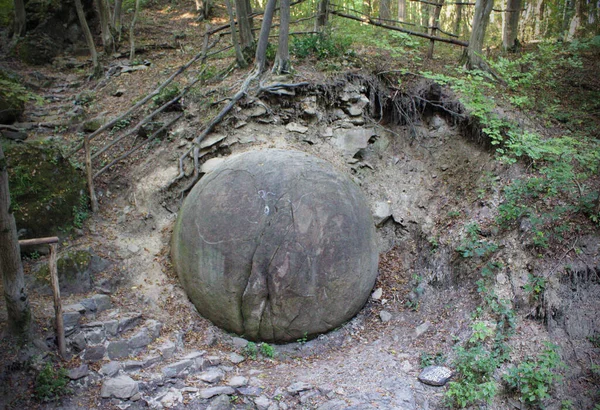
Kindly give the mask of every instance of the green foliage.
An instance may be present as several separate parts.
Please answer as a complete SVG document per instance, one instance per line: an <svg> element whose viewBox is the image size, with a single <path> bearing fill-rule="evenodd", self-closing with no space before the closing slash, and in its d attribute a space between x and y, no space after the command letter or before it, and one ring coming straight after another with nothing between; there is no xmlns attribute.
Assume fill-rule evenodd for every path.
<svg viewBox="0 0 600 410"><path fill-rule="evenodd" d="M471 223L465 227L466 232L466 236L461 243L455 250L460 253L463 258L469 258L473 257L480 258L486 258L498 249L498 245L492 242L480 238L480 227L475 223Z"/></svg>
<svg viewBox="0 0 600 410"><path fill-rule="evenodd" d="M450 382L446 395L447 404L462 408L482 402L490 403L496 394L498 387L493 378L493 373L500 364L499 360L489 351L480 345L477 345L466 349L461 346L456 348L456 358L454 361L454 366L459 376L457 381Z"/></svg>
<svg viewBox="0 0 600 410"><path fill-rule="evenodd" d="M534 276L531 272L528 276L528 283L524 286L524 290L537 302L539 298L544 291L546 286L547 279L543 277L539 276Z"/></svg>
<svg viewBox="0 0 600 410"><path fill-rule="evenodd" d="M110 135L113 135L119 131L126 128L130 125L131 121L129 119L125 118L116 122L114 126L111 128Z"/></svg>
<svg viewBox="0 0 600 410"><path fill-rule="evenodd" d="M79 199L79 204L73 207L73 225L77 228L82 228L84 222L89 216L89 208L88 204L90 199L85 195L81 195Z"/></svg>
<svg viewBox="0 0 600 410"><path fill-rule="evenodd" d="M263 356L271 359L275 357L275 352L274 347L267 343L261 343L260 346L260 352Z"/></svg>
<svg viewBox="0 0 600 410"><path fill-rule="evenodd" d="M248 343L244 348L243 352L245 356L253 360L257 360L258 348L255 342L249 342Z"/></svg>
<svg viewBox="0 0 600 410"><path fill-rule="evenodd" d="M307 343L308 339L308 334L305 332L302 338L297 339L296 342L300 344L304 344Z"/></svg>
<svg viewBox="0 0 600 410"><path fill-rule="evenodd" d="M541 404L542 401L550 397L550 389L553 383L561 381L563 377L557 372L564 366L557 352L558 346L545 342L545 348L536 358L529 358L519 364L518 366L510 368L503 378L511 389L515 390L521 395L521 401L527 404Z"/></svg>
<svg viewBox="0 0 600 410"><path fill-rule="evenodd" d="M588 339L592 345L596 348L600 348L600 333L595 333L593 336L589 336Z"/></svg>
<svg viewBox="0 0 600 410"><path fill-rule="evenodd" d="M433 365L444 365L447 359L445 355L441 352L439 352L432 354L426 352L422 352L420 358L420 366L423 368Z"/></svg>
<svg viewBox="0 0 600 410"><path fill-rule="evenodd" d="M469 340L469 342L475 344L483 342L489 338L494 335L494 329L490 328L487 323L481 321L477 321L471 325L472 331L472 335Z"/></svg>
<svg viewBox="0 0 600 410"><path fill-rule="evenodd" d="M345 36L334 35L328 32L324 32L314 35L294 36L291 41L290 50L291 54L300 59L304 59L309 57L313 57L319 60L330 58L334 58L342 56L352 45L352 38Z"/></svg>
<svg viewBox="0 0 600 410"><path fill-rule="evenodd" d="M0 26L9 27L12 23L13 18L14 14L14 4L13 0L0 0Z"/></svg>
<svg viewBox="0 0 600 410"><path fill-rule="evenodd" d="M159 107L163 105L174 98L179 95L181 91L178 84L174 83L164 88L159 94L158 94L152 98L154 106Z"/></svg>
<svg viewBox="0 0 600 410"><path fill-rule="evenodd" d="M64 395L70 393L70 390L67 386L69 382L67 375L67 370L61 367L55 367L49 361L38 374L35 381L34 394L35 397L38 401L45 402L53 401L58 399Z"/></svg>

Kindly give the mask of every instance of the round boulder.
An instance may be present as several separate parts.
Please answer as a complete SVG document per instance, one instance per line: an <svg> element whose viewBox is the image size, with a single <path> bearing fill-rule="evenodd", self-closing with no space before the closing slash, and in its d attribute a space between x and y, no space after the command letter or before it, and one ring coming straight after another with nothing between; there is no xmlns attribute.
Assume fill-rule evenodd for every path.
<svg viewBox="0 0 600 410"><path fill-rule="evenodd" d="M369 206L360 190L348 177L332 168L330 164L304 153L274 149L244 153L227 159L195 186L183 204L173 233L172 260L185 291L200 313L218 326L252 340L286 342L328 331L353 317L365 303L376 280L378 257L375 241L375 230Z"/></svg>

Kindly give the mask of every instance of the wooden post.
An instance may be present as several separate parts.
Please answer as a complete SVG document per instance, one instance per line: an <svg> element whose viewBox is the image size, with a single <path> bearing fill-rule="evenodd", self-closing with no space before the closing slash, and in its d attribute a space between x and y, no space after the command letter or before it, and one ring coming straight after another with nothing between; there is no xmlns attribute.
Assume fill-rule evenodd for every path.
<svg viewBox="0 0 600 410"><path fill-rule="evenodd" d="M50 249L49 268L54 299L55 319L55 327L58 344L59 353L63 360L66 356L66 346L64 328L62 307L57 269L57 243L50 243Z"/></svg>
<svg viewBox="0 0 600 410"><path fill-rule="evenodd" d="M89 136L87 134L84 139L85 162L88 186L91 204L92 212L98 212L98 204L97 199L95 193L93 182L93 175L91 157Z"/></svg>
<svg viewBox="0 0 600 410"><path fill-rule="evenodd" d="M66 347L62 309L62 304L61 300L57 269L57 249L59 238L57 237L48 237L44 238L40 238L23 240L19 240L19 245L22 246L49 244L50 248L49 265L50 276L54 299L55 319L55 328L60 356L64 359L66 356Z"/></svg>
<svg viewBox="0 0 600 410"><path fill-rule="evenodd" d="M436 36L439 25L440 16L444 1L445 0L440 0L438 4L436 4L433 17L431 21L431 36L434 37ZM428 51L427 58L433 59L435 39L430 39L430 43Z"/></svg>

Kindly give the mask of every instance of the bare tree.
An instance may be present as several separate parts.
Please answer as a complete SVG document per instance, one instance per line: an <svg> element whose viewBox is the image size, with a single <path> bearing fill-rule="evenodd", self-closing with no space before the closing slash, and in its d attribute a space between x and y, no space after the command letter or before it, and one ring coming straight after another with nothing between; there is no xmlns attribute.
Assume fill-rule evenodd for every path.
<svg viewBox="0 0 600 410"><path fill-rule="evenodd" d="M255 58L255 63L257 67L259 73L264 71L266 64L266 52L268 45L268 41L271 28L274 11L275 10L276 0L268 0L265 9L262 22L260 34L257 46Z"/></svg>
<svg viewBox="0 0 600 410"><path fill-rule="evenodd" d="M101 31L101 36L105 54L110 55L114 52L115 48L114 43L114 39L111 31L110 26L111 21L109 8L106 0L96 0L97 5Z"/></svg>
<svg viewBox="0 0 600 410"><path fill-rule="evenodd" d="M398 0L398 10L397 17L399 21L404 21L406 17L406 0Z"/></svg>
<svg viewBox="0 0 600 410"><path fill-rule="evenodd" d="M15 12L14 21L14 37L21 37L25 35L26 29L26 14L24 0L14 0L14 14Z"/></svg>
<svg viewBox="0 0 600 410"><path fill-rule="evenodd" d="M237 63L240 68L245 68L247 65L247 63L242 52L238 39L235 21L233 11L230 0L225 0L226 5L229 17L232 41L235 50Z"/></svg>
<svg viewBox="0 0 600 410"><path fill-rule="evenodd" d="M134 30L139 10L139 0L136 0L135 3L134 15L130 24L130 36L129 34L130 42L130 54L129 59L130 63L132 63L134 59L135 53L135 35Z"/></svg>
<svg viewBox="0 0 600 410"><path fill-rule="evenodd" d="M280 0L280 20L278 48L273 68L273 72L278 74L290 72L291 67L289 55L289 34L290 12L290 0Z"/></svg>
<svg viewBox="0 0 600 410"><path fill-rule="evenodd" d="M0 143L0 273L3 282L4 294L7 308L9 329L16 335L26 339L30 337L31 324L32 320L28 297L26 292L15 219L10 206L10 196L8 183L7 162Z"/></svg>
<svg viewBox="0 0 600 410"><path fill-rule="evenodd" d="M74 0L75 4L76 12L89 50L91 55L93 66L93 76L97 77L101 76L103 71L102 67L99 62L97 53L92 35L86 20L81 0Z"/></svg>
<svg viewBox="0 0 600 410"><path fill-rule="evenodd" d="M493 0L476 0L476 2L471 33L468 46L465 50L462 60L464 62L467 69L473 69L478 68L487 70L487 66L481 57L487 26L489 22L489 17L493 7Z"/></svg>
<svg viewBox="0 0 600 410"><path fill-rule="evenodd" d="M115 31L117 39L117 45L120 43L122 31L122 0L115 0L114 4L114 8L112 17L112 25Z"/></svg>
<svg viewBox="0 0 600 410"><path fill-rule="evenodd" d="M391 9L390 0L380 0L379 17L379 19L383 21L390 20L391 18Z"/></svg>
<svg viewBox="0 0 600 410"><path fill-rule="evenodd" d="M517 37L519 20L521 12L522 0L507 0L507 2L503 24L502 38L504 50L512 51L512 52L516 51L516 41Z"/></svg>
<svg viewBox="0 0 600 410"><path fill-rule="evenodd" d="M237 22L239 29L239 33L240 43L242 51L245 56L251 56L254 51L254 36L252 30L252 18L250 17L251 11L249 0L235 0L235 6L236 10Z"/></svg>
<svg viewBox="0 0 600 410"><path fill-rule="evenodd" d="M314 30L317 32L321 32L326 27L328 20L329 10L329 0L320 0L317 6L317 15L315 21L315 25Z"/></svg>

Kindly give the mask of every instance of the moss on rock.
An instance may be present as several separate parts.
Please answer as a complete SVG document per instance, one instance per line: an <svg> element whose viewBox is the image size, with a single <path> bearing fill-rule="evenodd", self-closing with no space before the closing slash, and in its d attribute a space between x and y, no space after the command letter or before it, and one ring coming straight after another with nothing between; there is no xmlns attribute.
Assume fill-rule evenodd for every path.
<svg viewBox="0 0 600 410"><path fill-rule="evenodd" d="M43 142L20 144L9 143L3 144L7 159L12 207L16 220L17 228L29 238L55 235L62 231L67 231L83 219L87 212L87 199L85 195L85 181L83 173L73 167L69 161L65 159L55 145Z"/></svg>

